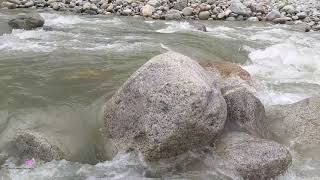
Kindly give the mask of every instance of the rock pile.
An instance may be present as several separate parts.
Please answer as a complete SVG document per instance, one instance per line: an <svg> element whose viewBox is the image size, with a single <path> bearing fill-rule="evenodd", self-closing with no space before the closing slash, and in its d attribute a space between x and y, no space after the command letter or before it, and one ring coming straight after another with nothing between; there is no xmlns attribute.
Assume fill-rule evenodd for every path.
<svg viewBox="0 0 320 180"><path fill-rule="evenodd" d="M116 147L119 152L135 151L142 155L147 162L153 162L178 156L198 148L204 148L209 146L217 147L217 153L227 162L233 166L245 179L266 179L275 177L284 172L291 163L291 155L285 147L271 140L261 139L267 134L263 123L265 112L262 104L246 87L234 81L234 77L241 73L248 82L250 75L244 70L229 63L216 66L212 64L210 69L204 69L196 62L187 57L177 53L171 52L154 57L133 74L105 105L105 123L107 139ZM234 132L230 135L221 135L223 131ZM226 127L226 122L238 128L230 128Z"/></svg>
<svg viewBox="0 0 320 180"><path fill-rule="evenodd" d="M286 3L280 0L269 1L247 0L176 0L172 1L166 0L149 0L145 1L137 0L9 0L2 3L2 6L10 9L17 8L43 8L47 7L59 11L70 11L78 13L84 13L93 15L98 14L112 14L127 16L140 16L149 17L154 19L177 20L187 19L202 20L216 20L241 21L245 20L250 21L272 21L273 23L288 24L305 22L307 25L306 31L315 30L320 30L320 25L319 2L310 3L308 7L306 8L300 4L295 3L295 1ZM311 9L309 6L314 6Z"/></svg>

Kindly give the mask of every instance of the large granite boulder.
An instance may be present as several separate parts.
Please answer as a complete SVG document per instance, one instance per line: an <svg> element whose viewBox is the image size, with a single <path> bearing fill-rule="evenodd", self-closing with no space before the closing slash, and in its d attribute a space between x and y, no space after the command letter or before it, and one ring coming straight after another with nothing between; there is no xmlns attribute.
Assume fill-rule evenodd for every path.
<svg viewBox="0 0 320 180"><path fill-rule="evenodd" d="M18 132L18 133L15 139L14 143L17 153L18 156L23 159L31 159L33 158L42 160L48 162L53 160L70 159L70 153L60 142L53 138L44 135L43 133L34 131L26 130Z"/></svg>
<svg viewBox="0 0 320 180"><path fill-rule="evenodd" d="M233 165L236 169L243 177L245 179L253 180L260 179L270 179L275 177L285 172L292 162L292 158L289 152L285 147L278 143L273 141L258 138L254 137L242 132L231 132L229 133L225 133L221 138L220 143L217 144L217 153L229 163Z"/></svg>
<svg viewBox="0 0 320 180"><path fill-rule="evenodd" d="M16 29L20 29L31 30L36 28L41 27L43 26L45 21L44 20L39 14L33 14L29 15L25 14L19 14L16 18L9 21L8 23L12 28Z"/></svg>
<svg viewBox="0 0 320 180"><path fill-rule="evenodd" d="M213 73L218 73L221 78L221 90L224 98L227 104L227 127L233 130L237 130L246 131L254 135L267 138L270 137L269 133L266 129L266 126L264 125L265 111L264 107L260 100L253 94L253 87L251 86L253 82L250 74L239 66L235 64L227 62L217 61L216 62L212 61L212 62L203 63L202 65L209 71Z"/></svg>
<svg viewBox="0 0 320 180"><path fill-rule="evenodd" d="M146 160L156 160L175 156L194 148L213 144L223 128L226 120L227 111L225 101L221 94L215 78L202 68L198 63L183 55L174 52L170 52L155 57L150 60L131 76L111 99L106 103L105 112L105 124L108 138L115 144L119 151L131 149L136 149L142 153Z"/></svg>
<svg viewBox="0 0 320 180"><path fill-rule="evenodd" d="M296 103L287 105L277 105L267 108L267 118L265 124L267 124L269 130L272 134L273 138L281 142L291 146L296 150L303 152L314 152L318 154L320 150L320 97L312 97Z"/></svg>

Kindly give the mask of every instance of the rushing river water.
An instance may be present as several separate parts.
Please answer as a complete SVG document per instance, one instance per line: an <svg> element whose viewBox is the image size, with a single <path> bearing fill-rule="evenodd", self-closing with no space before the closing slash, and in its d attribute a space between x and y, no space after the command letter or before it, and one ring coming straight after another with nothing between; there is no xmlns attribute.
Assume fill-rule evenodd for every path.
<svg viewBox="0 0 320 180"><path fill-rule="evenodd" d="M52 27L50 31L40 29L28 31L14 29L12 33L0 35L0 152L7 148L7 144L19 129L36 129L57 137L60 141L66 144L73 154L73 160L83 163L75 163L63 160L46 163L36 162L33 169L23 169L26 165L16 165L11 157L6 163L6 167L1 172L0 177L11 179L97 179L101 178L110 179L141 179L144 170L140 167L138 158L131 154L118 155L114 160L98 162L106 156L103 152L103 145L100 130L103 125L100 111L103 104L132 73L153 56L171 50L184 54L198 61L217 60L223 60L237 63L250 72L258 84L257 94L266 106L277 104L285 104L292 103L311 96L319 95L320 89L320 33L304 33L302 27L298 26L273 25L264 23L220 22L215 21L201 22L207 26L208 32L200 32L188 22L175 22L144 20L137 18L133 18L98 16L83 16L53 12L40 12L46 21L45 25ZM320 175L320 155L316 157L292 152L294 161L288 172L278 179L318 179ZM168 175L171 179L192 177L197 179L215 176L207 172L190 170L184 175ZM0 10L0 33L7 30L6 22L15 15L18 11Z"/></svg>

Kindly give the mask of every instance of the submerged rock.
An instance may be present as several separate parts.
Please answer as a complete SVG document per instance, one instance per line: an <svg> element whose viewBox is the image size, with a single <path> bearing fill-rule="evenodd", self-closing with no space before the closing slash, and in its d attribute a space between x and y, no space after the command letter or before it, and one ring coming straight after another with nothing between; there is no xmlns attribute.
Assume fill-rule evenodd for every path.
<svg viewBox="0 0 320 180"><path fill-rule="evenodd" d="M31 159L33 158L42 160L48 162L53 160L70 159L70 155L68 151L56 140L54 138L50 138L45 136L41 133L33 131L20 131L17 136L14 142L14 146L15 146L19 157L23 159Z"/></svg>
<svg viewBox="0 0 320 180"><path fill-rule="evenodd" d="M320 97L312 97L293 104L285 105L280 105L272 106L267 109L267 116L266 123L269 129L272 133L273 137L283 143L290 145L295 149L299 151L303 151L319 153L320 149Z"/></svg>
<svg viewBox="0 0 320 180"><path fill-rule="evenodd" d="M212 71L219 74L225 79L231 78L238 77L245 81L249 84L251 84L251 80L252 81L250 73L249 73L238 65L225 61L212 61L208 62L201 63L201 64L204 68L210 71Z"/></svg>
<svg viewBox="0 0 320 180"><path fill-rule="evenodd" d="M207 32L207 29L205 25L200 23L194 22L190 22L190 24L198 30L200 31Z"/></svg>
<svg viewBox="0 0 320 180"><path fill-rule="evenodd" d="M216 79L208 73L196 62L187 57L177 53L170 52L154 57L149 61L130 77L127 81L107 103L105 113L105 122L107 134L111 140L119 150L127 150L133 148L142 153L146 160L156 160L175 156L194 148L213 144L223 128L225 123L227 114L225 101L222 96L217 84Z"/></svg>
<svg viewBox="0 0 320 180"><path fill-rule="evenodd" d="M17 18L10 20L8 23L12 28L17 29L22 29L29 30L34 29L40 27L42 27L44 24L44 19L38 14L26 15L28 14L19 14L17 17Z"/></svg>
<svg viewBox="0 0 320 180"><path fill-rule="evenodd" d="M292 160L291 156L289 152L285 147L278 143L269 140L256 138L245 133L237 132L231 132L223 135L218 145L216 150L218 154L228 162L233 165L242 176L246 179L254 180L259 179L265 179L265 180L273 178L285 172L291 164Z"/></svg>

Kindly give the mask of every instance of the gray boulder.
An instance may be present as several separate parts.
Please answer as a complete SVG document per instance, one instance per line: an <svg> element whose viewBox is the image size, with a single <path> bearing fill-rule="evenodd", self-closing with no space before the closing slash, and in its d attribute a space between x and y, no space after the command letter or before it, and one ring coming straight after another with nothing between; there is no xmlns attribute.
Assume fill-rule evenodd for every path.
<svg viewBox="0 0 320 180"><path fill-rule="evenodd" d="M165 15L165 20L181 20L182 18L180 11L172 9L168 11Z"/></svg>
<svg viewBox="0 0 320 180"><path fill-rule="evenodd" d="M203 11L199 13L199 19L202 20L208 20L210 16L210 12L208 11Z"/></svg>
<svg viewBox="0 0 320 180"><path fill-rule="evenodd" d="M23 159L29 159L33 158L42 160L48 162L54 160L68 159L70 158L70 154L68 150L64 148L62 144L56 140L55 139L44 136L42 133L38 132L25 130L26 131L22 131L18 132L16 139L15 137L14 145L16 148L18 156Z"/></svg>
<svg viewBox="0 0 320 180"><path fill-rule="evenodd" d="M307 17L307 14L304 12L299 12L301 13L297 13L297 15L299 19L303 19Z"/></svg>
<svg viewBox="0 0 320 180"><path fill-rule="evenodd" d="M136 149L143 155L145 159L151 161L176 156L196 147L206 146L214 143L224 127L227 113L226 108L226 104L216 83L216 79L208 73L196 62L187 57L177 53L170 52L155 57L150 60L131 76L112 98L107 103L105 109L105 122L107 138L114 142L119 151L131 149Z"/></svg>
<svg viewBox="0 0 320 180"><path fill-rule="evenodd" d="M251 10L249 9L243 4L238 0L232 0L229 8L232 12L240 15L249 16L251 12Z"/></svg>
<svg viewBox="0 0 320 180"><path fill-rule="evenodd" d="M272 20L273 23L278 24L284 24L289 21L291 21L293 20L289 17L280 17L282 18L277 18Z"/></svg>
<svg viewBox="0 0 320 180"><path fill-rule="evenodd" d="M187 7L183 9L182 12L184 16L191 16L193 13L193 8L189 7Z"/></svg>
<svg viewBox="0 0 320 180"><path fill-rule="evenodd" d="M9 9L13 9L17 8L17 4L16 4L9 2L2 2L1 7L5 7Z"/></svg>
<svg viewBox="0 0 320 180"><path fill-rule="evenodd" d="M273 10L267 14L266 19L267 21L271 21L277 18L280 18L281 16L280 12L277 10Z"/></svg>
<svg viewBox="0 0 320 180"><path fill-rule="evenodd" d="M266 129L266 125L264 124L265 112L264 106L258 98L254 96L250 89L254 88L251 86L252 82L250 74L239 66L233 63L223 62L218 61L216 62L210 62L203 65L207 70L211 72L220 74L221 78L221 91L225 100L227 104L227 127L233 130L237 130L246 131L254 135L266 138L270 137L269 133Z"/></svg>
<svg viewBox="0 0 320 180"><path fill-rule="evenodd" d="M236 169L243 177L244 179L248 179L253 180L258 179L265 180L273 178L285 172L291 164L292 158L289 152L285 147L278 143L268 140L254 137L242 132L232 132L230 133L226 133L222 136L220 141L217 145L216 152L227 162L233 165Z"/></svg>
<svg viewBox="0 0 320 180"><path fill-rule="evenodd" d="M16 29L22 29L29 30L37 28L43 26L45 21L44 20L39 14L34 14L30 15L24 14L19 14L17 18L11 20L7 23L13 28Z"/></svg>
<svg viewBox="0 0 320 180"><path fill-rule="evenodd" d="M186 6L187 8L188 2L188 0L177 0L175 3L173 8L177 10L182 11Z"/></svg>
<svg viewBox="0 0 320 180"><path fill-rule="evenodd" d="M291 146L295 149L302 152L306 151L309 152L314 152L318 154L320 150L320 97L312 97L293 104L285 105L278 105L267 108L267 116L266 123L268 126L269 131L271 131L273 138L281 142Z"/></svg>

